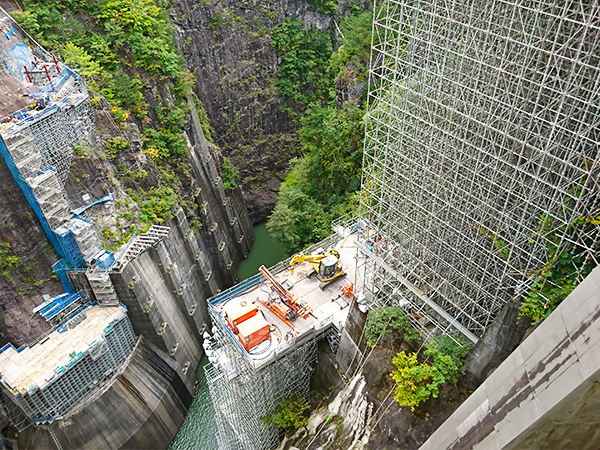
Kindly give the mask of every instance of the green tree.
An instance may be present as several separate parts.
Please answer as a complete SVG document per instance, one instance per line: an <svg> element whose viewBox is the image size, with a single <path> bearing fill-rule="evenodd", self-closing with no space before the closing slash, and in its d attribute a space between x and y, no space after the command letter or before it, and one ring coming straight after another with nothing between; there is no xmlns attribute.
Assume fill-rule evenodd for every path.
<svg viewBox="0 0 600 450"><path fill-rule="evenodd" d="M232 164L229 158L225 157L221 166L221 176L223 184L225 190L233 190L237 188L237 181L239 177L239 171L236 166Z"/></svg>
<svg viewBox="0 0 600 450"><path fill-rule="evenodd" d="M368 11L358 15L351 15L342 22L342 27L343 33L340 39L342 44L337 51L331 57L330 64L333 71L337 76L348 80L365 81L368 71L368 65L371 48L371 44L373 15Z"/></svg>
<svg viewBox="0 0 600 450"><path fill-rule="evenodd" d="M300 180L303 174L303 167L302 162L295 161L294 167L280 188L278 202L268 220L267 227L271 235L279 242L288 253L292 253L326 237L330 232L330 216L324 212L322 206L312 197L305 192Z"/></svg>
<svg viewBox="0 0 600 450"><path fill-rule="evenodd" d="M152 0L109 0L104 6L98 17L105 19L109 22L114 21L120 23L124 28L147 33L152 33L152 29L156 24L160 9Z"/></svg>
<svg viewBox="0 0 600 450"><path fill-rule="evenodd" d="M94 78L99 76L101 72L100 64L93 59L83 48L79 47L69 41L63 49L63 56L68 64L79 70L80 74L85 78Z"/></svg>
<svg viewBox="0 0 600 450"><path fill-rule="evenodd" d="M316 10L325 14L333 14L337 12L338 6L338 0L308 0L308 3Z"/></svg>
<svg viewBox="0 0 600 450"><path fill-rule="evenodd" d="M457 336L442 335L431 339L426 345L426 349L424 354L433 358L433 366L437 368L442 374L447 382L453 384L457 382L458 375L464 373L463 363L472 346L466 343Z"/></svg>
<svg viewBox="0 0 600 450"><path fill-rule="evenodd" d="M341 110L331 107L322 108L317 106L310 109L301 120L302 126L299 132L300 142L308 153L308 175L310 182L306 191L321 202L328 202L334 195L343 198L347 193L357 191L360 186L364 129L364 111L354 102L346 102Z"/></svg>
<svg viewBox="0 0 600 450"><path fill-rule="evenodd" d="M418 362L416 353L409 353L408 355L403 351L393 358L393 362L397 369L390 374L390 375L397 385L395 389L394 399L402 406L409 406L412 411L422 402L430 398L430 396L437 397L440 385L445 382L444 376L436 367L423 363Z"/></svg>
<svg viewBox="0 0 600 450"><path fill-rule="evenodd" d="M369 346L374 347L378 342L382 334L390 333L394 331L404 333L404 339L410 341L420 338L419 332L413 328L407 315L403 309L397 306L389 306L372 309L369 312L365 326L365 337Z"/></svg>
<svg viewBox="0 0 600 450"><path fill-rule="evenodd" d="M314 104L321 104L332 100L331 92L333 79L328 62L332 52L332 41L328 33L322 32L314 28L303 30L301 20L297 18L287 18L284 23L270 31L272 45L283 57L276 85L282 97L291 101L298 107L304 108Z"/></svg>
<svg viewBox="0 0 600 450"><path fill-rule="evenodd" d="M14 11L9 13L17 22L21 28L22 28L28 33L34 36L37 36L40 29L38 22L38 17L36 13L31 11L25 11L21 12L17 11Z"/></svg>
<svg viewBox="0 0 600 450"><path fill-rule="evenodd" d="M308 418L305 413L310 407L309 400L303 399L299 394L295 393L289 397L282 400L275 412L271 415L261 417L260 420L266 425L274 425L283 428L299 428L307 425L308 421Z"/></svg>
<svg viewBox="0 0 600 450"><path fill-rule="evenodd" d="M6 282L12 282L13 278L11 274L11 271L21 266L23 261L17 256L12 253L11 247L9 243L5 242L0 242L0 269Z"/></svg>
<svg viewBox="0 0 600 450"><path fill-rule="evenodd" d="M358 192L360 188L364 129L364 110L359 100L355 102L348 102L339 110L334 104L335 76L346 76L355 79L359 74L366 74L371 37L371 17L369 13L342 21L344 38L342 47L333 56L328 41L314 30L302 30L299 19L289 19L276 29L271 30L272 44L284 57L277 83L281 95L297 108L306 108L300 119L301 127L298 134L305 156L291 161L292 165L290 174L281 186L277 205L266 223L271 235L289 252L299 251L331 234L330 224L332 220L356 209L358 204ZM321 4L337 5L337 2L315 2Z"/></svg>

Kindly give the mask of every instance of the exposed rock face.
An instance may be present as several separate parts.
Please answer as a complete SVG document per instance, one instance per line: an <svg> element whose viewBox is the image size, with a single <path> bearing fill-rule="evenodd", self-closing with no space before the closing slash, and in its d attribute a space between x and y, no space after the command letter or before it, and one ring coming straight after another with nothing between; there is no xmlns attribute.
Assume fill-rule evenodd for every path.
<svg viewBox="0 0 600 450"><path fill-rule="evenodd" d="M378 347L371 355L362 369L327 407L315 411L309 420L307 427L299 429L293 436L289 436L282 442L280 450L291 450L295 448L310 450L325 449L349 450L410 449L417 449L465 398L455 387L443 385L437 398L432 398L422 404L414 413L407 407L400 407L393 398L393 392L395 385L389 376L390 372L395 369L392 359L396 352L389 348Z"/></svg>
<svg viewBox="0 0 600 450"><path fill-rule="evenodd" d="M206 112L215 133L215 143L240 170L245 201L253 224L263 222L275 204L279 187L289 169L289 159L301 155L296 135L297 125L281 108L283 103L273 84L282 59L270 44L270 37L265 31L282 23L289 17L299 17L306 28L316 27L320 30L333 30L332 16L322 14L310 9L308 2L300 0L280 0L269 2L254 0L243 2L232 0L221 1L211 0L199 1L179 0L171 12L179 35L180 49L188 67L196 75L196 93Z"/></svg>
<svg viewBox="0 0 600 450"><path fill-rule="evenodd" d="M476 389L487 377L520 344L530 326L530 320L526 317L519 319L520 307L520 301L514 300L505 306L483 336L470 352L465 363L465 375L462 381L469 389Z"/></svg>

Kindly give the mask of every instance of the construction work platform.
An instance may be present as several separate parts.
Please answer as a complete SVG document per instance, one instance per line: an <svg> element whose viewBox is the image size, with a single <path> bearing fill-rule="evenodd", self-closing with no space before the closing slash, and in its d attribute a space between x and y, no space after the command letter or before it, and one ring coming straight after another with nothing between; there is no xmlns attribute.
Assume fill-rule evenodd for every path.
<svg viewBox="0 0 600 450"><path fill-rule="evenodd" d="M317 342L327 340L331 351L335 353L339 345L341 332L348 316L350 300L341 294L340 286L354 283L356 268L356 235L344 236L335 235L305 250L304 254L315 254L320 247L325 251L333 245L339 253L346 276L335 280L321 290L319 279L307 275L314 268L307 262L296 264L291 274L289 259L270 268L271 275L304 305L303 312L293 321L284 320L259 301L268 299L272 284L262 273L250 278L209 300L209 308L213 321L212 336L205 332L203 345L211 365L205 366L210 395L215 408L219 450L268 450L278 445L281 436L278 427L265 425L259 418L273 413L283 399L295 394L307 399L310 389L310 380L317 358ZM225 310L231 314L230 321L243 324L249 322L261 330L263 315L269 325L270 339L247 351L227 323ZM239 326L240 336L245 334L244 326ZM254 307L258 307L257 315L252 315Z"/></svg>
<svg viewBox="0 0 600 450"><path fill-rule="evenodd" d="M73 359L71 355L84 353L94 346L102 337L103 331L127 312L124 306L107 307L93 306L83 311L84 315L77 317L75 322L69 322L54 330L35 345L17 350L10 344L4 347L0 356L0 371L3 381L13 390L27 390L33 385L42 388Z"/></svg>
<svg viewBox="0 0 600 450"><path fill-rule="evenodd" d="M339 253L346 276L340 277L321 289L320 282L316 276L308 277L313 268L307 261L294 266L292 274L288 260L273 267L270 271L278 282L289 287L288 291L311 309L312 313L304 318L299 316L293 322L285 321L263 303L268 301L272 285L261 273L250 278L219 295L209 299L210 311L238 347L242 356L248 359L254 368L258 368L307 339L325 332L328 327L333 326L338 330L342 329L348 314L349 299L341 294L340 287L354 282L356 267L356 251L355 234L332 244ZM268 346L262 345L249 352L245 350L236 336L226 322L225 314L228 304L242 300L255 304L271 327L271 339ZM309 254L311 250L306 250L304 254Z"/></svg>
<svg viewBox="0 0 600 450"><path fill-rule="evenodd" d="M110 307L103 307L95 303L88 303L74 312L50 331L31 344L16 348L9 343L0 350L0 380L5 389L5 395L10 401L7 405L14 403L32 423L48 423L60 418L88 396L90 392L102 386L117 372L131 352L135 339L125 306L121 304Z"/></svg>

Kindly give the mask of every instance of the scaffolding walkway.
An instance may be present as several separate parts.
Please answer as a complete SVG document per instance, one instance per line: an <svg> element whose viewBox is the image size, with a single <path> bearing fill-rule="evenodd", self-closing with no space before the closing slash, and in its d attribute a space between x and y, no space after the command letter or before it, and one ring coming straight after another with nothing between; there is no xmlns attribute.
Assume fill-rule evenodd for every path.
<svg viewBox="0 0 600 450"><path fill-rule="evenodd" d="M124 257L126 262L132 261L144 252L149 248L155 246L168 236L170 229L170 227L156 225L152 225L148 231L142 235L136 236L124 251Z"/></svg>

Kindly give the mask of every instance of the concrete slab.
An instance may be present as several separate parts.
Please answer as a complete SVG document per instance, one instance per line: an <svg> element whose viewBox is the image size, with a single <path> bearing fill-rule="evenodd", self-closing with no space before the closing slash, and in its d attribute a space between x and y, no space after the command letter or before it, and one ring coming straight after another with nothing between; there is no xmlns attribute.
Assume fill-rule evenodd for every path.
<svg viewBox="0 0 600 450"><path fill-rule="evenodd" d="M454 445L459 442L459 436L457 432L457 424L455 420L450 416L436 431L436 433L439 432L439 441L436 440L435 446L431 446L428 440L424 445L420 447L420 450L437 450L442 448L446 449L450 448Z"/></svg>
<svg viewBox="0 0 600 450"><path fill-rule="evenodd" d="M582 375L586 380L591 377L600 378L600 345L593 345L595 346L588 347L586 353L582 353L577 349L579 364Z"/></svg>
<svg viewBox="0 0 600 450"><path fill-rule="evenodd" d="M535 396L539 411L549 411L570 395L573 392L583 383L585 379L581 370L579 362L575 364L568 364L558 377L551 379L547 382L534 387Z"/></svg>
<svg viewBox="0 0 600 450"><path fill-rule="evenodd" d="M504 382L492 390L488 388L490 409L494 411L502 409L504 413L510 413L514 409L518 407L518 402L509 409L508 402L518 398L523 395L530 389L528 377L524 366L520 366L515 369Z"/></svg>
<svg viewBox="0 0 600 450"><path fill-rule="evenodd" d="M539 410L535 401L534 395L530 393L518 407L511 410L510 414L496 424L495 429L495 438L498 448L504 448L525 430L530 427L539 416Z"/></svg>
<svg viewBox="0 0 600 450"><path fill-rule="evenodd" d="M542 345L538 351L530 358L525 361L526 370L532 386L535 389L542 385L550 383L562 376L563 372L571 365L578 363L578 358L574 348L567 335L562 336L562 340L558 340L552 339L562 332L558 331L549 339L547 344Z"/></svg>
<svg viewBox="0 0 600 450"><path fill-rule="evenodd" d="M485 381L487 392L494 392L517 370L523 367L525 359L519 346L490 376Z"/></svg>
<svg viewBox="0 0 600 450"><path fill-rule="evenodd" d="M489 412L489 395L487 391L487 386L482 385L481 388L476 389L457 409L453 414L459 424L465 420L472 414L474 410L478 408L485 403Z"/></svg>

